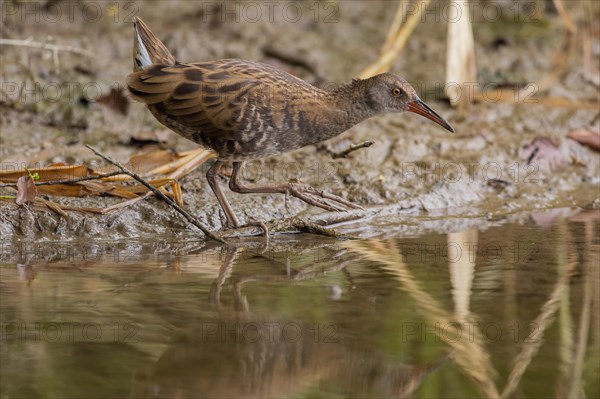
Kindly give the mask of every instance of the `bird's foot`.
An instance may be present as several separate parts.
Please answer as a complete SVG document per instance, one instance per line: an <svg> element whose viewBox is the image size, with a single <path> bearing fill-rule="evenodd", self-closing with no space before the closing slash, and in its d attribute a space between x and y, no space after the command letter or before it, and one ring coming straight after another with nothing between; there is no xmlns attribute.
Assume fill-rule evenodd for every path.
<svg viewBox="0 0 600 399"><path fill-rule="evenodd" d="M264 222L260 221L250 221L243 225L237 227L239 230L239 228L250 227L259 227L262 231L263 235L267 241L268 242L270 232L268 227Z"/></svg>
<svg viewBox="0 0 600 399"><path fill-rule="evenodd" d="M239 223L237 222L237 218L236 220L231 220L227 218L225 213L221 210L219 210L219 214L221 222L221 230L224 231L240 228Z"/></svg>
<svg viewBox="0 0 600 399"><path fill-rule="evenodd" d="M226 235L235 234L234 232L250 227L258 227L261 231L260 236L264 237L264 241L260 248L262 248L258 253L262 253L268 249L269 243L269 238L270 230L266 223L259 221L250 221L246 223L234 226L228 225L223 225L223 230L227 231ZM242 236L244 235L242 232Z"/></svg>
<svg viewBox="0 0 600 399"><path fill-rule="evenodd" d="M323 190L318 190L311 186L301 183L289 182L286 188L286 209L287 207L287 200L290 195L299 199L308 204L330 211L345 211L348 209L363 209L362 207L347 200L341 197Z"/></svg>
<svg viewBox="0 0 600 399"><path fill-rule="evenodd" d="M322 190L318 190L308 185L295 181L291 181L286 184L276 185L254 186L248 186L241 181L240 174L242 162L234 162L232 175L229 182L229 186L232 191L243 194L256 193L279 193L285 195L287 209L287 201L291 195L309 204L329 211L345 211L349 209L363 209L363 208L341 197Z"/></svg>

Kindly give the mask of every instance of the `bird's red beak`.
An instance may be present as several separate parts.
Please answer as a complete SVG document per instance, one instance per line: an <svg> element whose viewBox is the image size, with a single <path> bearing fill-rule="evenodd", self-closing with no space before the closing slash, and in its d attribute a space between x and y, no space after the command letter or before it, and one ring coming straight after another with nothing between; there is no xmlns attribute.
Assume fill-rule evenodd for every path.
<svg viewBox="0 0 600 399"><path fill-rule="evenodd" d="M427 118L431 120L453 133L455 132L453 128L447 121L434 111L425 103L421 100L417 98L417 99L409 103L408 104L408 111L418 114Z"/></svg>

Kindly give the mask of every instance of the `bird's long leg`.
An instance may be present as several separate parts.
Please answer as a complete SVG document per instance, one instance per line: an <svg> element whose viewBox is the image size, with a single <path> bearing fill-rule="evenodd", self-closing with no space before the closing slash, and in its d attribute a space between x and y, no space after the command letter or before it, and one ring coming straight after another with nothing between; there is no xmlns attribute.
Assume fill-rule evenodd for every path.
<svg viewBox="0 0 600 399"><path fill-rule="evenodd" d="M208 182L220 205L224 213L227 220L228 226L226 227L236 228L239 226L239 222L229 202L223 192L219 182L220 177L219 175L222 168L224 164L224 162L217 160L213 166L207 171L206 176Z"/></svg>
<svg viewBox="0 0 600 399"><path fill-rule="evenodd" d="M232 174L229 182L229 186L232 191L239 193L279 193L293 196L311 205L330 211L343 211L347 208L356 209L362 209L361 207L353 203L333 194L318 190L310 186L302 184L290 182L286 184L278 185L252 186L247 186L242 182L241 173L243 162L234 162Z"/></svg>

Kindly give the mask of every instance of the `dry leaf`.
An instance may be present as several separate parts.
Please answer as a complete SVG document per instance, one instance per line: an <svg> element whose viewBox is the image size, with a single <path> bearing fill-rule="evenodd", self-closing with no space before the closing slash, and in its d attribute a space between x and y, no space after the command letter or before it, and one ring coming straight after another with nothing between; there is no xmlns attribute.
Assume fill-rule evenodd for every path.
<svg viewBox="0 0 600 399"><path fill-rule="evenodd" d="M162 147L167 143L169 138L171 134L168 130L160 130L139 132L131 136L128 144L133 146L142 147L148 145L158 145Z"/></svg>
<svg viewBox="0 0 600 399"><path fill-rule="evenodd" d="M93 180L89 181L84 181L77 183L85 187L86 191L85 195L108 195L126 198L134 198L138 196L131 193L127 186L123 186L112 183L103 182L102 180Z"/></svg>
<svg viewBox="0 0 600 399"><path fill-rule="evenodd" d="M21 176L17 181L17 189L16 202L19 206L34 200L37 194L37 190L34 182L32 178L28 175L26 176Z"/></svg>
<svg viewBox="0 0 600 399"><path fill-rule="evenodd" d="M44 168L20 169L11 170L7 168L3 168L0 172L0 181L8 183L16 182L20 177L29 175L29 173L33 174L37 173L39 176L39 182L62 180L66 180L93 175L91 169L84 165L70 165L61 163L56 165L52 165Z"/></svg>
<svg viewBox="0 0 600 399"><path fill-rule="evenodd" d="M62 209L60 205L56 203L49 200L46 200L42 198L37 198L34 203L37 204L42 204L46 206L46 207L59 215L63 217L68 217L67 213Z"/></svg>
<svg viewBox="0 0 600 399"><path fill-rule="evenodd" d="M568 133L568 137L580 143L581 144L586 145L595 150L600 151L600 132L595 132L587 130L575 130Z"/></svg>
<svg viewBox="0 0 600 399"><path fill-rule="evenodd" d="M128 111L129 105L128 99L123 94L122 88L111 88L111 91L107 94L99 98L98 98L97 102L101 104L105 105L114 110L122 114L122 115L126 115Z"/></svg>
<svg viewBox="0 0 600 399"><path fill-rule="evenodd" d="M172 181L171 184L171 188L173 193L173 197L175 201L179 206L183 207L184 203L183 204L183 199L181 185L176 181Z"/></svg>
<svg viewBox="0 0 600 399"><path fill-rule="evenodd" d="M138 154L131 156L128 163L131 170L139 174L145 174L159 167L179 159L178 154L167 150L163 150L159 151L156 151Z"/></svg>
<svg viewBox="0 0 600 399"><path fill-rule="evenodd" d="M50 209L60 215L66 216L65 211L74 211L101 214L128 206L151 195L148 189L142 184L121 184L133 180L130 176L121 174L117 176L98 178L98 174L103 174L117 169L109 167L99 170L94 170L84 165L74 165L63 163L56 163L44 168L28 169L12 169L4 168L0 172L0 182L16 183L18 188L17 203L33 202L33 209L39 210ZM182 206L183 200L181 186L176 180L191 172L216 155L212 152L201 148L178 153L162 150L135 155L130 158L129 163L133 170L143 175L157 177L147 181ZM106 208L89 208L61 205L36 197L37 193L57 196L80 197L91 195L107 195L125 198L128 200ZM53 182L78 179L84 177L94 178L90 180L59 184ZM39 182L52 182L48 185L35 185L30 175L39 175ZM172 192L165 191L165 185L170 185Z"/></svg>
<svg viewBox="0 0 600 399"><path fill-rule="evenodd" d="M37 186L38 194L58 196L71 197L81 197L89 194L82 185L60 184L54 184L50 185Z"/></svg>

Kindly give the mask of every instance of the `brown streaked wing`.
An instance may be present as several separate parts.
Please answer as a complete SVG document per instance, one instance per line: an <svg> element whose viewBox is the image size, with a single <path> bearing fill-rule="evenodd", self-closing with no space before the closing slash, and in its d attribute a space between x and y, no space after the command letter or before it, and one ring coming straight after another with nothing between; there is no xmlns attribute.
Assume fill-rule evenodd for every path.
<svg viewBox="0 0 600 399"><path fill-rule="evenodd" d="M167 117L187 127L195 129L208 136L218 136L223 139L240 140L242 132L238 130L241 109L249 93L262 87L261 80L244 70L245 62L236 60L223 60L208 63L165 65L152 65L138 72L128 75L127 85L134 98L150 106L154 106Z"/></svg>

